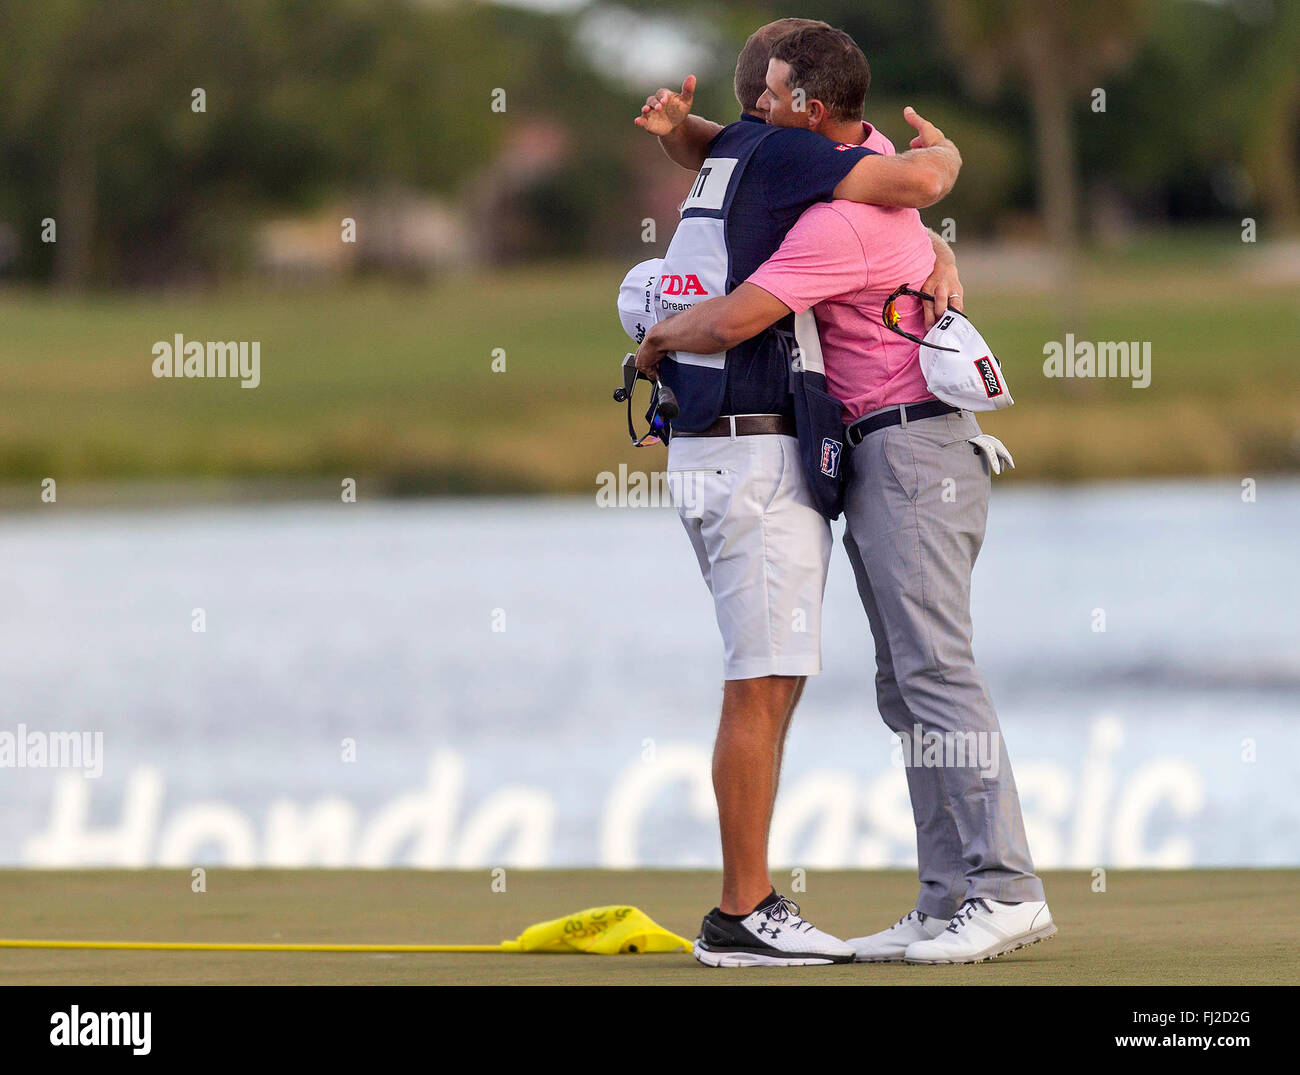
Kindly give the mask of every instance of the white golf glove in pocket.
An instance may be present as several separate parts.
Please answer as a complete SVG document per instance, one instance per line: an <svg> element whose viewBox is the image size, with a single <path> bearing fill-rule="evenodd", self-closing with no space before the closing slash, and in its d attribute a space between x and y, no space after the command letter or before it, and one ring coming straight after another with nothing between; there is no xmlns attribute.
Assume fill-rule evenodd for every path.
<svg viewBox="0 0 1300 1075"><path fill-rule="evenodd" d="M968 440L976 453L984 456L993 475L1000 475L1004 466L1013 470L1015 466L1012 455L1004 444L997 438L988 434L981 434Z"/></svg>

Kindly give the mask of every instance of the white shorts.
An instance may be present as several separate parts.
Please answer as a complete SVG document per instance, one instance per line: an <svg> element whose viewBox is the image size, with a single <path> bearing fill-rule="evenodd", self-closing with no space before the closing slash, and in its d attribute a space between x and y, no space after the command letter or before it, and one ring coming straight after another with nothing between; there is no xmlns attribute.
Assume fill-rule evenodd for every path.
<svg viewBox="0 0 1300 1075"><path fill-rule="evenodd" d="M714 599L717 621L724 643L724 679L813 675L821 672L821 610L832 542L829 522L814 509L800 464L796 438L774 434L729 438L677 437L670 442L668 457L669 480L675 503Z"/></svg>

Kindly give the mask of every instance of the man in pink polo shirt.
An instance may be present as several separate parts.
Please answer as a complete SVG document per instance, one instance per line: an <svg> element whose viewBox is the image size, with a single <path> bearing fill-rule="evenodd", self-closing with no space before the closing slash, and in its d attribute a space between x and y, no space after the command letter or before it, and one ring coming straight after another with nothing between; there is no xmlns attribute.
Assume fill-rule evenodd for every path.
<svg viewBox="0 0 1300 1075"><path fill-rule="evenodd" d="M921 371L917 344L887 329L882 318L885 301L901 282L919 290L935 264L934 247L917 210L855 205L841 201L820 203L804 212L775 255L748 278L748 283L762 289L796 314L814 308L824 358L828 390L846 406L846 424L885 406L934 400ZM919 337L926 332L920 300L906 296L895 303L902 317L899 327ZM893 146L874 130L864 144L880 152L893 152Z"/></svg>
<svg viewBox="0 0 1300 1075"><path fill-rule="evenodd" d="M974 414L940 401L927 389L916 343L888 331L882 320L883 304L900 284L919 289L935 265L934 249L917 211L832 201L807 209L774 255L731 293L659 322L647 335L637 355L637 367L650 372L669 350L721 351L791 314L815 310L828 389L846 408L847 479L845 544L875 641L877 703L883 719L904 741L909 789L916 821L920 891L915 907L885 931L848 941L861 961L977 962L1043 940L1057 932L1030 857L1016 787L995 711L971 653L970 577L985 531L991 476ZM848 35L828 27L809 27L783 37L772 49L764 100L771 124L808 127L840 143L892 150L862 119L862 96L844 91L845 57L862 56ZM899 299L900 328L919 338L928 319L918 299Z"/></svg>

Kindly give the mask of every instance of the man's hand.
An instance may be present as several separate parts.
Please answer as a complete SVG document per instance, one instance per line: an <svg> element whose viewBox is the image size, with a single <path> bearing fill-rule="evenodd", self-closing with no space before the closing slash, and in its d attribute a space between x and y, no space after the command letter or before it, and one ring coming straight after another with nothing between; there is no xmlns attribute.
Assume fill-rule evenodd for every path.
<svg viewBox="0 0 1300 1075"><path fill-rule="evenodd" d="M696 76L689 75L684 79L680 93L662 87L647 99L634 123L652 134L663 137L670 134L690 116L696 84Z"/></svg>
<svg viewBox="0 0 1300 1075"><path fill-rule="evenodd" d="M904 117L907 123L916 129L919 133L910 141L910 149L927 148L941 144L946 140L942 131L933 124L926 120L910 106L906 106L904 110Z"/></svg>
<svg viewBox="0 0 1300 1075"><path fill-rule="evenodd" d="M669 352L658 343L657 324L645 336L636 353L635 364L638 371L653 381L658 381L658 365Z"/></svg>
<svg viewBox="0 0 1300 1075"><path fill-rule="evenodd" d="M670 159L680 166L692 171L698 171L707 156L707 147L721 129L720 125L690 114L697 81L695 75L689 75L684 79L680 93L662 87L648 98L634 122L648 132L659 137L661 146Z"/></svg>
<svg viewBox="0 0 1300 1075"><path fill-rule="evenodd" d="M835 188L832 196L862 203L920 209L933 205L944 197L954 185L961 167L961 157L957 148L943 133L909 106L904 111L905 120L918 131L908 151L897 155L872 154L858 161L852 170Z"/></svg>
<svg viewBox="0 0 1300 1075"><path fill-rule="evenodd" d="M922 299L925 327L927 332L940 315L949 309L962 310L962 288L958 275L955 256L947 243L932 230L930 234L936 257L934 270L919 289L934 296L934 303Z"/></svg>

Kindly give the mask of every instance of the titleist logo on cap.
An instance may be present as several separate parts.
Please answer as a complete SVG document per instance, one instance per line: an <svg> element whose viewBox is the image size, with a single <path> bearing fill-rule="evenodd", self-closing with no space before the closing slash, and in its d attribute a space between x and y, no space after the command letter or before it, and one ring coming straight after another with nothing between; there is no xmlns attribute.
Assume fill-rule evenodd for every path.
<svg viewBox="0 0 1300 1075"><path fill-rule="evenodd" d="M987 396L993 398L1003 393L999 379L989 356L984 356L974 362L982 377Z"/></svg>

